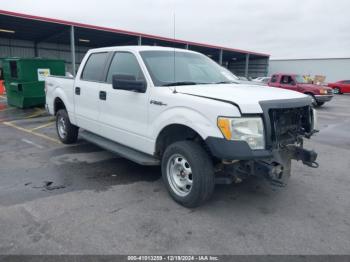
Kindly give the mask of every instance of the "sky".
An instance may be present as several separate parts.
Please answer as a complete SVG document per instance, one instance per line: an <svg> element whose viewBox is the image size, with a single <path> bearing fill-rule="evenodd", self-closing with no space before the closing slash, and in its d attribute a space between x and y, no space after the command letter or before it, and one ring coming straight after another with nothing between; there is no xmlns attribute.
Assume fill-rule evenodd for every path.
<svg viewBox="0 0 350 262"><path fill-rule="evenodd" d="M0 9L10 11L72 21L169 37L174 38L174 12L175 14L175 38L185 40L241 49L270 54L272 59L297 58L319 58L350 57L350 0L210 0L94 0L61 0L57 1L41 0L0 0Z"/></svg>

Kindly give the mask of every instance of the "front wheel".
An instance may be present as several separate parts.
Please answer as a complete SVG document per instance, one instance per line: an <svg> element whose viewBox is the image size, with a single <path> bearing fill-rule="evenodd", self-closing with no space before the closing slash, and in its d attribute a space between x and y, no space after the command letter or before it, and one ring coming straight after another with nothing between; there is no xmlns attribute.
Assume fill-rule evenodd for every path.
<svg viewBox="0 0 350 262"><path fill-rule="evenodd" d="M62 109L57 112L56 117L56 128L58 136L61 142L65 144L71 144L76 142L78 137L79 128L71 123L67 112L65 109Z"/></svg>
<svg viewBox="0 0 350 262"><path fill-rule="evenodd" d="M312 102L312 106L314 107L318 106L318 104L314 95L312 94L306 94L311 98Z"/></svg>
<svg viewBox="0 0 350 262"><path fill-rule="evenodd" d="M179 141L181 142L176 142L167 147L162 158L162 175L168 191L172 198L183 206L192 208L200 205L211 197L215 184L214 170L212 161L207 152L197 143L190 141Z"/></svg>

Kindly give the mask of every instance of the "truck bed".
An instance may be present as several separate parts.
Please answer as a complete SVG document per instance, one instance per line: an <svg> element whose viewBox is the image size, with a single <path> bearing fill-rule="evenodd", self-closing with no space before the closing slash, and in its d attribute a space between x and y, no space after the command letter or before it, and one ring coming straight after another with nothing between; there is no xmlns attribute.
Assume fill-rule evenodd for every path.
<svg viewBox="0 0 350 262"><path fill-rule="evenodd" d="M53 101L57 95L58 94L64 95L66 98L67 103L66 104L67 110L69 114L73 112L74 110L74 86L75 78L71 77L61 76L48 76L50 77L46 77L45 81L46 95L46 106L49 111L50 114L54 114L54 101Z"/></svg>

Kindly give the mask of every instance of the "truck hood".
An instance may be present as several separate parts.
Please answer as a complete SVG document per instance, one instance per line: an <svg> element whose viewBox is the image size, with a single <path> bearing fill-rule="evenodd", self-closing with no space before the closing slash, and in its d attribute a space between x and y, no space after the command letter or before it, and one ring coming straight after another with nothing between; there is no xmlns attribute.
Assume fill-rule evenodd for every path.
<svg viewBox="0 0 350 262"><path fill-rule="evenodd" d="M179 93L220 100L231 102L239 106L242 113L251 114L263 112L259 102L263 101L280 100L287 99L285 100L294 99L305 98L306 96L302 93L266 86L235 84L207 84L203 85L179 86L176 87L176 92Z"/></svg>

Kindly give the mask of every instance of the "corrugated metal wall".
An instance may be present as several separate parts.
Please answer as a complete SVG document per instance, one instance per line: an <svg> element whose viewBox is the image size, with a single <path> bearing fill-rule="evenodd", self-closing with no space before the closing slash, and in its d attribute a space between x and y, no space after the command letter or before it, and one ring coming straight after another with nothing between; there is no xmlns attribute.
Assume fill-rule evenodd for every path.
<svg viewBox="0 0 350 262"><path fill-rule="evenodd" d="M25 41L13 39L0 38L0 57L35 57L35 47L34 42L30 41ZM66 71L72 72L71 63L71 59L70 46L56 43L46 43L44 42L37 45L37 56L45 58L50 58L63 59L66 64ZM249 62L249 76L252 77L267 76L268 64L269 59L265 58L253 59L251 58ZM235 74L239 76L245 76L245 58L244 60L230 61L228 66L231 71ZM76 65L77 69L85 54L89 48L86 47L76 46Z"/></svg>
<svg viewBox="0 0 350 262"><path fill-rule="evenodd" d="M10 39L0 38L0 57L18 56L19 57L33 57L34 55L34 43L29 41L16 40Z"/></svg>
<svg viewBox="0 0 350 262"><path fill-rule="evenodd" d="M292 73L315 76L313 75L322 75L326 76L326 82L334 82L336 81L350 79L350 58L345 58L333 59L307 59L285 60L270 60L269 67L269 75L279 72Z"/></svg>
<svg viewBox="0 0 350 262"><path fill-rule="evenodd" d="M249 77L256 78L254 77L266 76L268 72L268 67L269 59L267 58L262 58L260 59L250 59L249 62L249 68L248 73ZM229 64L229 70L232 71L235 75L240 76L245 76L245 67L246 61L244 60L239 60L237 61L231 61Z"/></svg>
<svg viewBox="0 0 350 262"><path fill-rule="evenodd" d="M35 49L34 42L10 39L0 38L0 57L35 57ZM37 44L37 51L39 57L55 59L63 59L66 64L66 71L71 72L71 59L70 46L66 45L51 43L43 43L45 42ZM89 48L76 46L76 63L78 67L82 59Z"/></svg>

